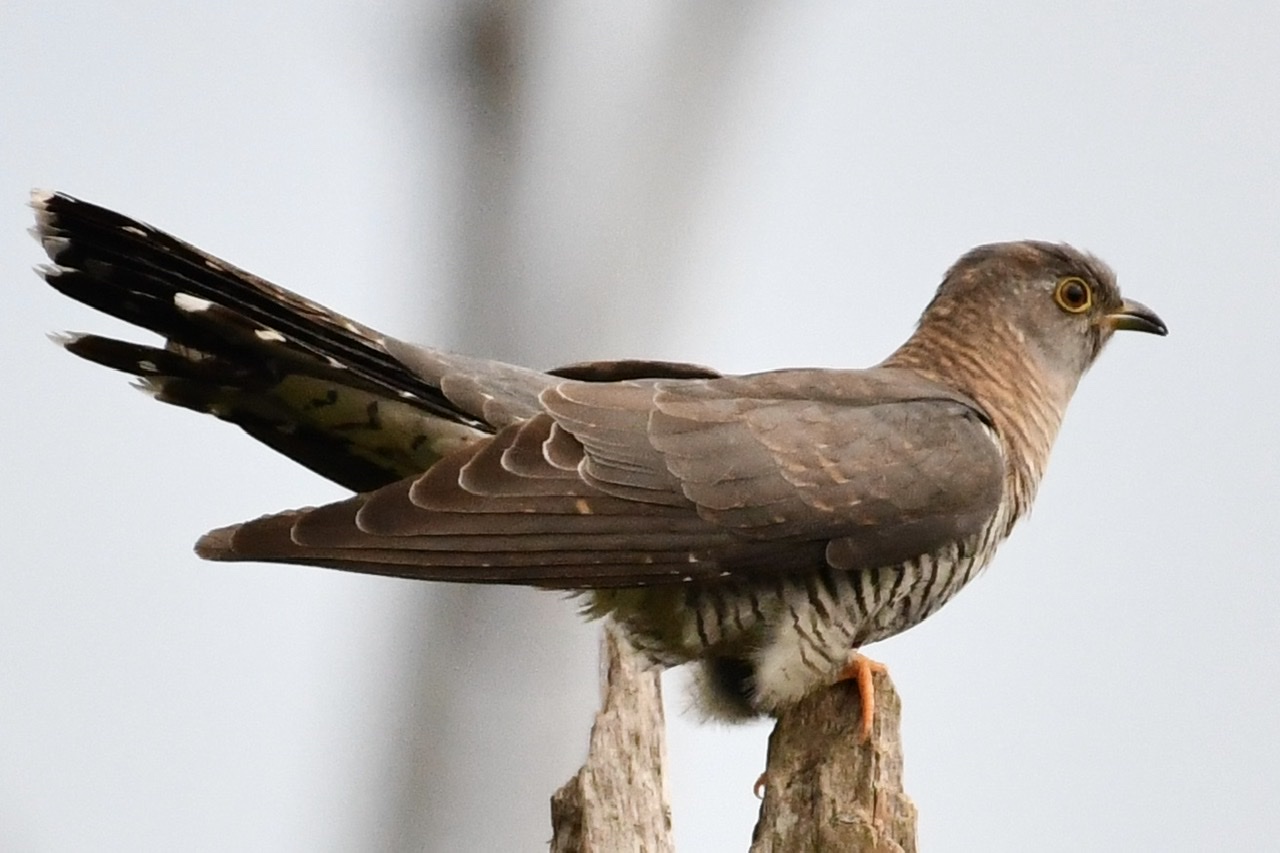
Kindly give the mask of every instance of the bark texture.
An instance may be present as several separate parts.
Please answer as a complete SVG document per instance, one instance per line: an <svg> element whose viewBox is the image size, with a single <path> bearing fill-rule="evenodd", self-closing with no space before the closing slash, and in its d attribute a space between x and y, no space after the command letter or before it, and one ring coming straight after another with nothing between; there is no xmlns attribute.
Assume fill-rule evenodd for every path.
<svg viewBox="0 0 1280 853"><path fill-rule="evenodd" d="M749 853L915 853L917 812L902 788L903 764L900 734L901 704L887 675L875 675L876 714L870 740L861 741L857 687L843 683L809 697L780 717L770 738L763 800ZM671 813L664 780L665 737L659 678L616 632L608 627L604 633L604 702L593 726L587 764L552 797L552 853L672 853Z"/></svg>
<svg viewBox="0 0 1280 853"><path fill-rule="evenodd" d="M551 853L623 853L669 853L673 852L671 811L665 785L665 733L659 673L644 666L644 662L615 630L606 626L603 642L604 698L592 729L587 763L551 799L552 832Z"/></svg>
<svg viewBox="0 0 1280 853"><path fill-rule="evenodd" d="M871 738L864 744L859 737L858 695L853 684L840 684L809 697L782 715L770 737L764 795L750 853L793 853L797 851L873 851L877 853L915 853L916 810L901 786L903 765L900 731L901 703L887 675L875 675L876 711Z"/></svg>

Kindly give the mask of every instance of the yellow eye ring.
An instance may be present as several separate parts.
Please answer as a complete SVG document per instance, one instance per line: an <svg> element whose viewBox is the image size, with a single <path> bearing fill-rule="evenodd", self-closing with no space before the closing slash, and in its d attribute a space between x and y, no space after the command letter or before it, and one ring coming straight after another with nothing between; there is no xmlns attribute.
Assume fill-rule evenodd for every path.
<svg viewBox="0 0 1280 853"><path fill-rule="evenodd" d="M1054 294L1055 301L1065 311L1069 313L1081 313L1088 310L1093 305L1093 296L1091 288L1084 280L1078 277L1073 276L1061 279L1057 284Z"/></svg>

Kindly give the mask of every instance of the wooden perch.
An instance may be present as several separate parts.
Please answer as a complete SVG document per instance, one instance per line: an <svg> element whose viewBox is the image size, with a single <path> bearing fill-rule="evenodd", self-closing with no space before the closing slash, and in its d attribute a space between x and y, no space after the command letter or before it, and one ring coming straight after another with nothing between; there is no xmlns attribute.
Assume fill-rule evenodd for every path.
<svg viewBox="0 0 1280 853"><path fill-rule="evenodd" d="M664 720L659 672L650 668L613 627L606 627L603 633L604 693L601 709L592 728L587 763L551 799L553 833L551 853L671 853L674 849L671 833L671 814L664 774L666 752Z"/></svg>
<svg viewBox="0 0 1280 853"><path fill-rule="evenodd" d="M915 853L916 809L903 791L899 698L887 676L876 675L876 720L869 743L860 741L857 693L851 684L841 684L806 699L779 719L769 741L765 791L750 853L793 853L797 851L871 851L875 853ZM587 764L552 797L552 853L672 853L671 811L664 785L665 737L659 678L621 636L607 628L604 633L605 680L603 705L592 729Z"/></svg>
<svg viewBox="0 0 1280 853"><path fill-rule="evenodd" d="M794 851L873 851L877 853L913 853L915 849L916 810L902 787L901 703L887 675L875 675L876 713L870 741L860 741L858 699L854 685L842 683L805 699L780 717L769 740L765 792L750 853L790 853Z"/></svg>

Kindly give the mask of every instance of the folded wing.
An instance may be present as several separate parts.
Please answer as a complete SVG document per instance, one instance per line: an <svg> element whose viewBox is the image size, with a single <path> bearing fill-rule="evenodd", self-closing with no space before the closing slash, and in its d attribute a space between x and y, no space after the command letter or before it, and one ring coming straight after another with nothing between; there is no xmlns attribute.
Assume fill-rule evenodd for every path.
<svg viewBox="0 0 1280 853"><path fill-rule="evenodd" d="M445 459L423 474L337 504L278 515L215 531L200 542L201 554L214 559L280 561L436 580L510 583L573 589L709 580L726 576L795 572L826 564L849 570L891 564L980 530L1000 502L1001 456L980 411L971 401L914 377L879 369L866 371L791 371L746 377L608 382L561 381L541 392L541 412Z"/></svg>

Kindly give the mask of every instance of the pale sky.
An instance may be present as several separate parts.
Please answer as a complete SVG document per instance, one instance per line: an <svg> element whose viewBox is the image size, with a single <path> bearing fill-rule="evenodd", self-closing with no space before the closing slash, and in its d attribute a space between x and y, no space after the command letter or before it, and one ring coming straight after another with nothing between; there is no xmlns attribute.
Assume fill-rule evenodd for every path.
<svg viewBox="0 0 1280 853"><path fill-rule="evenodd" d="M1126 293L1159 311L1171 336L1118 335L1075 396L1036 507L983 576L928 623L868 650L889 666L903 699L907 791L919 808L922 851L1259 850L1280 838L1279 666L1280 423L1280 7L1272 3L989 4L978 14L939 4L710 4L738 40L722 99L687 156L707 158L675 237L650 224L612 236L610 210L593 208L614 178L592 168L645 144L644 99L681 99L680 75L658 73L716 45L678 38L688 7L667 3L548 4L531 39L538 72L517 230L530 242L528 300L492 321L535 336L543 311L580 324L583 335L539 337L540 366L595 356L697 360L735 373L784 366L873 364L906 336L945 268L972 244L1025 237L1068 241L1109 261ZM29 271L43 256L26 234L30 187L59 188L161 226L236 263L400 337L456 345L446 189L457 166L444 60L419 55L451 18L452 4L232 2L187 8L151 1L120 7L70 1L7 4L0 21L0 265L7 289L0 346L10 391L3 419L5 567L0 572L0 849L43 851L160 849L289 851L382 849L398 720L411 717L443 740L459 722L395 706L416 584L302 568L200 563L190 545L204 529L272 510L334 499L342 493L216 421L156 405L115 376L49 346L47 331L123 329L52 292ZM768 727L714 728L683 714L678 677L668 679L672 797L681 851L746 850ZM597 281L557 281L584 240L624 242ZM590 631L577 657L542 665L595 672ZM550 824L519 829L518 849L540 849ZM551 790L528 790L535 816ZM515 698L536 714L537 692Z"/></svg>

